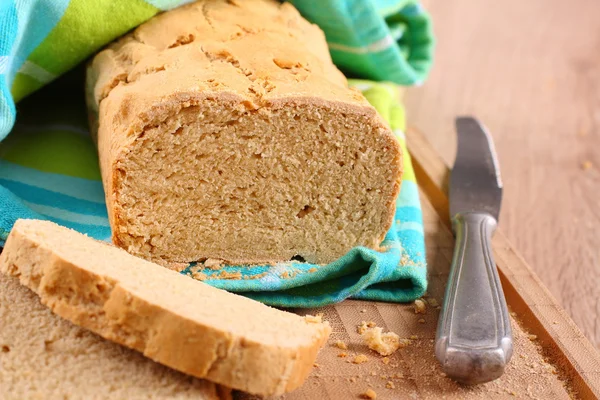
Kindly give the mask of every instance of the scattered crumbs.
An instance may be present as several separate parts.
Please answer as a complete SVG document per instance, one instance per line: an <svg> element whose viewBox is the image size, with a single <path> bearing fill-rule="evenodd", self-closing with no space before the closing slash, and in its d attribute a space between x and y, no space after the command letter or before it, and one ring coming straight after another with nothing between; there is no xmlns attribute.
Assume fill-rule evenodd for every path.
<svg viewBox="0 0 600 400"><path fill-rule="evenodd" d="M438 301L434 298L429 298L428 297L427 302L431 307L438 307L439 305Z"/></svg>
<svg viewBox="0 0 600 400"><path fill-rule="evenodd" d="M268 272L264 272L262 273L251 275L245 275L243 276L243 280L247 280L260 279L267 275Z"/></svg>
<svg viewBox="0 0 600 400"><path fill-rule="evenodd" d="M230 272L223 270L216 276L221 279L234 280L238 280L242 278L242 276L241 272Z"/></svg>
<svg viewBox="0 0 600 400"><path fill-rule="evenodd" d="M220 269L223 264L223 261L219 259L215 259L209 258L203 262L204 267L215 270Z"/></svg>
<svg viewBox="0 0 600 400"><path fill-rule="evenodd" d="M533 334L529 334L528 337L531 341L532 339L532 341L537 339L537 335Z"/></svg>
<svg viewBox="0 0 600 400"><path fill-rule="evenodd" d="M426 303L422 299L418 299L414 301L414 304L415 314L425 314L426 312Z"/></svg>
<svg viewBox="0 0 600 400"><path fill-rule="evenodd" d="M390 361L389 357L383 357L382 362L386 365L387 365L391 362Z"/></svg>
<svg viewBox="0 0 600 400"><path fill-rule="evenodd" d="M322 323L322 314L319 314L315 316L311 315L307 315L304 317L306 322L311 323Z"/></svg>
<svg viewBox="0 0 600 400"><path fill-rule="evenodd" d="M426 322L425 319L422 318L418 320L418 323L423 324Z"/></svg>
<svg viewBox="0 0 600 400"><path fill-rule="evenodd" d="M290 275L288 271L285 271L280 274L280 277L284 279L289 279Z"/></svg>
<svg viewBox="0 0 600 400"><path fill-rule="evenodd" d="M386 388L391 389L395 389L395 386L393 382L392 381L388 381L386 384Z"/></svg>
<svg viewBox="0 0 600 400"><path fill-rule="evenodd" d="M377 393L373 390L369 388L363 394L362 393L360 398L373 400L377 398Z"/></svg>
<svg viewBox="0 0 600 400"><path fill-rule="evenodd" d="M337 356L341 358L343 358L347 357L347 353L345 352L339 352Z"/></svg>
<svg viewBox="0 0 600 400"><path fill-rule="evenodd" d="M372 321L370 321L366 323L367 327L370 328L376 327L376 323Z"/></svg>
<svg viewBox="0 0 600 400"><path fill-rule="evenodd" d="M313 367L316 368L320 368L321 366L321 365L315 362L314 364L313 362Z"/></svg>
<svg viewBox="0 0 600 400"><path fill-rule="evenodd" d="M584 171L587 170L591 169L592 167L593 166L591 161L587 160L581 164L581 167Z"/></svg>
<svg viewBox="0 0 600 400"><path fill-rule="evenodd" d="M360 325L357 326L357 332L362 335L364 333L370 328L375 326L375 323L371 321L368 324L366 321L362 321ZM370 325L371 323L371 327Z"/></svg>
<svg viewBox="0 0 600 400"><path fill-rule="evenodd" d="M360 313L365 313L368 311L366 309L362 309L361 308Z"/></svg>
<svg viewBox="0 0 600 400"><path fill-rule="evenodd" d="M373 327L375 328L367 329L362 335L364 340L370 349L375 351L383 356L388 356L392 354L402 346L399 336L393 332L389 332L383 333L382 327Z"/></svg>
<svg viewBox="0 0 600 400"><path fill-rule="evenodd" d="M314 267L312 268L311 268L307 271L310 273L316 272L317 270L318 269Z"/></svg>
<svg viewBox="0 0 600 400"><path fill-rule="evenodd" d="M556 325L558 324L558 321L553 321L553 324Z"/></svg>
<svg viewBox="0 0 600 400"><path fill-rule="evenodd" d="M362 354L358 355L352 360L352 363L356 364L360 364L364 363L368 361L368 357L366 355Z"/></svg>
<svg viewBox="0 0 600 400"><path fill-rule="evenodd" d="M512 311L511 310L510 315L516 318L517 317L517 313L514 311Z"/></svg>
<svg viewBox="0 0 600 400"><path fill-rule="evenodd" d="M416 340L418 339L418 335L411 335L410 338L412 340Z"/></svg>
<svg viewBox="0 0 600 400"><path fill-rule="evenodd" d="M340 349L345 350L348 348L346 343L340 340L338 340L335 342L335 346Z"/></svg>
<svg viewBox="0 0 600 400"><path fill-rule="evenodd" d="M357 378L356 377L352 377L348 379L349 381L353 383L357 381Z"/></svg>
<svg viewBox="0 0 600 400"><path fill-rule="evenodd" d="M191 274L191 277L195 279L200 281L204 281L208 279L208 276L205 274L201 272L197 271L193 271Z"/></svg>

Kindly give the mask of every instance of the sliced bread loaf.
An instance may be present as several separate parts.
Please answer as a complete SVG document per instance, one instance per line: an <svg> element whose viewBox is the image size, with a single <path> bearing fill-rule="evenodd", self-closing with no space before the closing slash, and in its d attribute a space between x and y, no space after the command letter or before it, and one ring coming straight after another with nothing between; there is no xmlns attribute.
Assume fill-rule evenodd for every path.
<svg viewBox="0 0 600 400"><path fill-rule="evenodd" d="M18 279L0 274L0 398L4 400L49 399L127 399L131 400L166 399L183 399L206 400L229 399L229 390L218 387L213 383L188 376L156 363L138 353L106 340L55 315L46 307L41 304L38 297L29 289L19 284Z"/></svg>
<svg viewBox="0 0 600 400"><path fill-rule="evenodd" d="M131 255L124 251L48 221L18 220L11 231L0 259L0 272L17 277L40 296L42 302L57 314L108 339L139 351L149 358L183 372L251 393L265 395L281 394L300 386L311 370L319 349L327 339L330 329L328 325L275 309L244 297L223 291Z"/></svg>
<svg viewBox="0 0 600 400"><path fill-rule="evenodd" d="M257 263L283 261L299 256L311 263L328 264L355 246L378 247L391 225L401 181L402 150L389 127L359 91L349 89L345 77L333 66L322 30L303 19L292 5L269 0L202 0L156 16L97 55L87 71L87 97L92 129L97 133L99 156L114 244L146 259L176 262L191 262L212 258L234 263Z"/></svg>

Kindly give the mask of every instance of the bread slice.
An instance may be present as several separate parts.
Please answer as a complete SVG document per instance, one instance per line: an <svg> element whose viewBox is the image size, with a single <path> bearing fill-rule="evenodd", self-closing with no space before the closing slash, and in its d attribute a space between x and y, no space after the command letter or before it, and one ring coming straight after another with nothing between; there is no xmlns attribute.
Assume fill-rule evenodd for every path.
<svg viewBox="0 0 600 400"><path fill-rule="evenodd" d="M106 340L55 315L46 307L41 304L38 297L30 290L19 284L18 279L0 274L0 398L4 400L49 399L130 399L183 399L206 400L229 399L229 391L212 383L185 375L147 359L138 353Z"/></svg>
<svg viewBox="0 0 600 400"><path fill-rule="evenodd" d="M190 262L216 258L235 264L285 261L298 256L311 263L324 264L339 258L354 246L378 247L392 223L401 180L402 150L390 129L360 92L348 88L346 79L332 63L322 31L302 18L291 4L265 0L224 1L199 1L159 15L96 55L88 71L87 89L92 129L97 132L100 163L114 244L151 261Z"/></svg>
<svg viewBox="0 0 600 400"><path fill-rule="evenodd" d="M183 372L253 394L275 395L290 391L301 385L311 370L319 349L325 342L330 332L330 325L271 308L250 299L220 290L129 254L120 249L47 221L31 220L18 220L11 231L0 259L0 272L16 277L40 296L42 302L58 315L105 338L139 351L149 358Z"/></svg>

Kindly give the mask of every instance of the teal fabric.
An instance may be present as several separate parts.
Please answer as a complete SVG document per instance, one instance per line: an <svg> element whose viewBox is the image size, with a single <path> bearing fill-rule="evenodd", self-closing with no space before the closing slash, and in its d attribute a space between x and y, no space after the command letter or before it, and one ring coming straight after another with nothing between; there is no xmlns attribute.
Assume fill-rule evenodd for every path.
<svg viewBox="0 0 600 400"><path fill-rule="evenodd" d="M0 2L0 160L0 246L4 241L17 218L48 219L77 230L100 240L110 240L110 232L95 148L88 134L82 92L83 70L63 74L105 44L161 11L189 2L185 0L53 0L8 0ZM358 247L330 265L320 266L301 263L283 263L275 266L227 267L217 272L200 265L189 266L183 273L203 280L212 285L241 293L272 305L292 307L312 307L340 301L348 297L390 301L409 301L422 295L427 287L423 231L417 186L408 155L404 164L405 174L394 223L383 244L383 252ZM428 18L416 2L359 0L313 2L306 0L298 0L293 3L326 32L333 58L345 70L359 75L401 83L418 83L424 78L430 61L431 40ZM394 85L355 80L355 84L390 124L404 147L404 114ZM386 36L394 38L393 45L373 53L369 44ZM18 119L15 103L60 76L59 80L18 104ZM355 49L346 52L344 46Z"/></svg>
<svg viewBox="0 0 600 400"><path fill-rule="evenodd" d="M333 61L346 73L375 80L385 80L404 85L421 84L426 77L432 64L434 43L430 17L416 0L325 0L321 1L291 0L303 16L320 26L324 30Z"/></svg>

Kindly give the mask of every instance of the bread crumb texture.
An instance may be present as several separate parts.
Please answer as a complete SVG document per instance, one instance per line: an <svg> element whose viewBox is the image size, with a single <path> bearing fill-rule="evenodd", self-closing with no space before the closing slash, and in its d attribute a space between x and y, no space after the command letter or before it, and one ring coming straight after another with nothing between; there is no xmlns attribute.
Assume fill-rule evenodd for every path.
<svg viewBox="0 0 600 400"><path fill-rule="evenodd" d="M328 264L356 246L378 247L391 225L401 181L402 156L399 144L389 127L359 92L348 88L346 78L333 66L322 30L302 18L292 4L266 0L245 0L237 5L224 0L200 1L158 15L96 55L88 69L86 95L91 123L96 137L114 244L146 259L181 263L215 259L230 264L263 264L299 258L314 264Z"/></svg>
<svg viewBox="0 0 600 400"><path fill-rule="evenodd" d="M375 351L383 356L388 356L392 354L401 347L405 347L407 345L405 341L402 341L396 333L390 332L383 333L383 330L380 326L366 329L362 335L363 339L370 349Z"/></svg>
<svg viewBox="0 0 600 400"><path fill-rule="evenodd" d="M366 399L372 400L377 399L377 394L373 389L369 388L361 395L361 398Z"/></svg>
<svg viewBox="0 0 600 400"><path fill-rule="evenodd" d="M424 300L422 299L418 299L414 301L415 314L426 314L426 304Z"/></svg>
<svg viewBox="0 0 600 400"><path fill-rule="evenodd" d="M230 397L220 397L219 392L224 395L230 391L207 381L193 378L161 365L143 356L139 353L106 340L57 316L41 303L35 293L20 285L18 278L9 277L0 273L0 382L0 398L4 400L45 399L141 399L179 399L212 400L224 399Z"/></svg>
<svg viewBox="0 0 600 400"><path fill-rule="evenodd" d="M18 220L12 229L0 258L0 272L14 276L40 296L41 302L58 315L105 338L143 353L147 357L185 373L254 394L275 395L290 391L301 385L311 370L319 349L326 341L331 329L320 317L304 318L213 287L157 265L133 256L124 251L48 221Z"/></svg>

